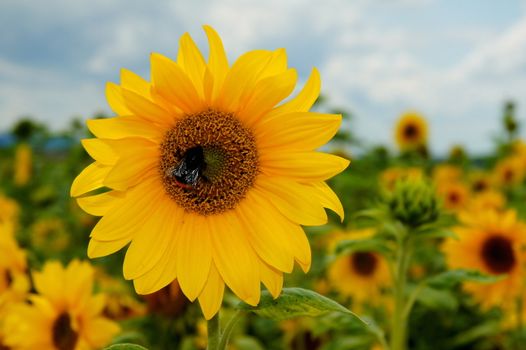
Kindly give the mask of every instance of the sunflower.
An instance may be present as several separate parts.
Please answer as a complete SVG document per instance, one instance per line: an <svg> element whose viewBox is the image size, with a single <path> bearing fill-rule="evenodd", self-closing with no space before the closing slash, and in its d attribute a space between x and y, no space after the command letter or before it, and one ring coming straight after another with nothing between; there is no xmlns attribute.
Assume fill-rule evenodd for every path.
<svg viewBox="0 0 526 350"><path fill-rule="evenodd" d="M437 187L437 194L442 201L444 208L450 211L457 211L465 208L469 201L470 197L469 191L467 187L463 184L459 182L453 182L451 183L443 183Z"/></svg>
<svg viewBox="0 0 526 350"><path fill-rule="evenodd" d="M399 119L395 127L395 140L401 150L414 150L426 145L428 134L428 128L426 120L421 114L414 112L406 112Z"/></svg>
<svg viewBox="0 0 526 350"><path fill-rule="evenodd" d="M524 259L522 250L526 241L526 226L518 220L514 211L510 210L503 212L490 210L460 215L462 226L453 229L459 238L458 240L452 238L447 240L443 246L448 265L452 268L475 269L491 275L506 275L503 279L491 284L481 284L467 281L464 286L466 291L473 295L485 308L496 305L503 306L507 303L513 302L513 298L521 291Z"/></svg>
<svg viewBox="0 0 526 350"><path fill-rule="evenodd" d="M5 196L0 192L0 224L5 223L10 223L14 225L18 222L18 218L20 209L17 202Z"/></svg>
<svg viewBox="0 0 526 350"><path fill-rule="evenodd" d="M326 207L343 216L343 209L338 198L324 181L346 169L350 161L333 155L315 151L334 136L341 122L341 116L307 112L320 94L320 78L315 69L298 95L279 105L295 89L297 72L287 68L287 57L284 48L274 51L258 50L245 53L230 67L221 40L212 28L204 26L211 47L207 63L189 35L182 35L177 62L159 54L151 54L152 82L147 81L126 70L121 71L121 86L111 83L107 85L108 102L118 117L88 121L88 127L97 138L83 140L84 147L95 160L72 182L71 193L75 198L104 187L110 191L78 198L79 205L88 213L102 217L92 231L87 254L93 258L112 254L130 243L123 265L125 279L132 279L139 295L153 293L177 279L183 293L192 301L198 299L205 316L209 320L220 308L225 284L240 298L252 306L259 303L261 281L276 298L282 289L283 272L291 272L295 261L307 272L311 263L310 246L301 225L321 225L327 222Z"/></svg>
<svg viewBox="0 0 526 350"><path fill-rule="evenodd" d="M474 194L469 202L468 209L471 211L476 211L492 209L495 210L503 210L506 204L506 199L504 195L500 192L495 190L486 190L486 191L479 193Z"/></svg>
<svg viewBox="0 0 526 350"><path fill-rule="evenodd" d="M491 190L493 186L492 179L490 174L483 171L472 171L468 176L468 180L470 188L473 193L479 193Z"/></svg>
<svg viewBox="0 0 526 350"><path fill-rule="evenodd" d="M34 272L33 277L38 294L29 296L30 304L19 304L11 307L5 321L5 343L10 349L19 350L39 349L44 350L70 350L99 349L110 342L119 331L118 325L101 315L105 305L104 294L92 295L93 283L93 268L87 263L74 260L65 269L59 262L47 262L44 266L42 272Z"/></svg>
<svg viewBox="0 0 526 350"><path fill-rule="evenodd" d="M389 286L390 282L390 278L388 266L383 256L375 252L365 251L357 251L350 254L341 256L335 259L329 267L328 276L330 284L339 292L344 296L352 297L354 302L361 303L366 301L370 301L374 302L381 294L382 288ZM338 241L349 239L366 239L374 234L374 230L370 229L351 231L345 235L339 236Z"/></svg>
<svg viewBox="0 0 526 350"><path fill-rule="evenodd" d="M23 300L28 292L30 287L29 278L26 272L27 265L25 252L20 248L14 238L14 234L10 232L6 232L6 226L0 226L0 319L7 305L13 302L18 302Z"/></svg>
<svg viewBox="0 0 526 350"><path fill-rule="evenodd" d="M526 170L523 164L523 159L519 156L510 156L498 162L495 166L493 173L494 178L496 183L502 187L512 187L519 184L523 181L526 174Z"/></svg>
<svg viewBox="0 0 526 350"><path fill-rule="evenodd" d="M389 191L393 190L397 181L407 179L414 180L423 179L423 172L421 168L413 167L392 167L387 169L380 174L380 183L382 187Z"/></svg>
<svg viewBox="0 0 526 350"><path fill-rule="evenodd" d="M433 170L432 174L432 178L435 184L439 186L444 183L453 182L457 182L461 180L462 176L462 170L458 167L454 165L446 164L441 164L436 166Z"/></svg>

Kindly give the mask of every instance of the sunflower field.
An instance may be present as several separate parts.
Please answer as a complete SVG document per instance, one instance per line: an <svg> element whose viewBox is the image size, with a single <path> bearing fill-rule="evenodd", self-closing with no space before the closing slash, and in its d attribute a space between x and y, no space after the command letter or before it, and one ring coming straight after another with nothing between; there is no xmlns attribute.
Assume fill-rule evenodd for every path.
<svg viewBox="0 0 526 350"><path fill-rule="evenodd" d="M330 99L320 94L321 74L314 68L305 83L297 88L297 71L288 67L286 50L254 50L228 61L221 38L212 27L203 26L210 47L206 57L187 33L181 37L176 60L157 53L150 56L151 80L123 68L119 82L106 84L106 98L114 114L75 119L59 133L30 118L21 119L0 134L0 350L166 349L191 350L291 349L296 350L415 350L438 349L465 350L526 349L526 142L519 137L520 124L513 101L504 101L499 125L489 154L473 157L461 145L452 145L448 156L438 157L429 146L431 128L423 111L401 111L396 125L388 125L396 148L363 142L353 129L355 115L331 106Z"/></svg>

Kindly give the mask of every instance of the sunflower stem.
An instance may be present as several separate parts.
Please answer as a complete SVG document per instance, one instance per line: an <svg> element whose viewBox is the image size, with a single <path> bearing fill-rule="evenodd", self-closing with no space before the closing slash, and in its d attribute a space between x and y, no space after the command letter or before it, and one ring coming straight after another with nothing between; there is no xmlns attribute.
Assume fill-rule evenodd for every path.
<svg viewBox="0 0 526 350"><path fill-rule="evenodd" d="M218 350L222 350L226 349L227 346L229 341L230 336L234 327L241 318L243 314L242 310L238 309L232 317L228 322L225 327L222 335L220 340Z"/></svg>
<svg viewBox="0 0 526 350"><path fill-rule="evenodd" d="M410 236L409 232L405 232L399 236L398 242L398 246L395 263L394 274L394 288L393 292L394 300L394 310L392 318L391 333L390 345L391 350L406 350L407 328L407 323L409 312L406 308L407 306L406 293L407 273L411 257Z"/></svg>
<svg viewBox="0 0 526 350"><path fill-rule="evenodd" d="M219 350L221 334L220 330L219 313L219 311L212 319L208 320L207 324L207 328L208 340L207 350Z"/></svg>

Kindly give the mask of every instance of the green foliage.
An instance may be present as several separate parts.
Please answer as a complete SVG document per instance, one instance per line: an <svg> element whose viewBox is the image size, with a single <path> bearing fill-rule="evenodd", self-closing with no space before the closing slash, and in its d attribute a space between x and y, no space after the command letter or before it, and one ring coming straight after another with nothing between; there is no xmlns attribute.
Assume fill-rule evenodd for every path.
<svg viewBox="0 0 526 350"><path fill-rule="evenodd" d="M476 270L454 269L456 270L449 270L434 276L428 278L422 282L431 287L440 289L447 288L451 288L456 285L460 283L465 281L469 281L483 283L493 283L498 281L505 276L497 276L484 274L480 271Z"/></svg>
<svg viewBox="0 0 526 350"><path fill-rule="evenodd" d="M148 349L144 347L136 344L125 343L127 344L115 344L108 347L103 350L146 350Z"/></svg>

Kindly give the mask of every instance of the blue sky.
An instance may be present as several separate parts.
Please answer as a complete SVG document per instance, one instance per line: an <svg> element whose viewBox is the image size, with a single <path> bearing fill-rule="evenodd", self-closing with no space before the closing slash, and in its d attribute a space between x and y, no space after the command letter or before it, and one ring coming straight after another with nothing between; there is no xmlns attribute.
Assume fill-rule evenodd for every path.
<svg viewBox="0 0 526 350"><path fill-rule="evenodd" d="M179 36L187 30L206 53L206 41L200 25L209 23L219 32L231 59L250 49L286 47L291 67L296 67L303 82L313 65L321 71L324 92L332 104L351 110L356 115L352 127L360 137L370 142L392 144L392 124L405 109L420 110L431 121L431 151L443 154L454 143L464 144L469 151L479 153L491 149L491 138L498 126L503 101L512 97L518 104L518 118L525 123L522 134L526 136L526 1L454 0L327 0L323 1L289 0L248 1L234 0L161 1L101 0L84 1L50 0L43 1L1 0L0 5L0 130L5 130L21 115L31 115L48 123L54 129L61 129L73 115L87 119L97 111L109 111L104 98L105 81L117 81L120 68L126 67L145 77L149 76L148 54L155 51L175 57Z"/></svg>

